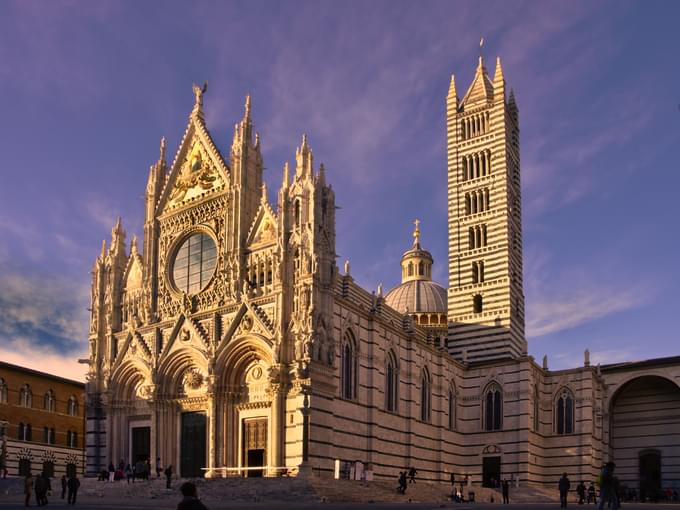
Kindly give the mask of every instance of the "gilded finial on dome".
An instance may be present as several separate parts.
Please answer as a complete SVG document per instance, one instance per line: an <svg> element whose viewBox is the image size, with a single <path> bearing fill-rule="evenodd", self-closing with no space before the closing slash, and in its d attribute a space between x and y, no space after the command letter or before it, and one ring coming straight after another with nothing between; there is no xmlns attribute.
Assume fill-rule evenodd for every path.
<svg viewBox="0 0 680 510"><path fill-rule="evenodd" d="M420 231L419 227L420 223L421 223L419 219L416 219L414 222L415 228L413 233L414 241L414 246L418 246L420 241Z"/></svg>

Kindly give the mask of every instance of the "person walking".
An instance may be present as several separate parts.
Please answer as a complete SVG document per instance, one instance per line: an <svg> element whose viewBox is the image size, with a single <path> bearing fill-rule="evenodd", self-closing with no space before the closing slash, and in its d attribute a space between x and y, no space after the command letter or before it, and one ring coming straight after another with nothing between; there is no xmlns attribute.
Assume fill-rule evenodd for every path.
<svg viewBox="0 0 680 510"><path fill-rule="evenodd" d="M591 481L587 491L587 502L589 505L592 501L592 503L597 504L597 499L595 486L594 485Z"/></svg>
<svg viewBox="0 0 680 510"><path fill-rule="evenodd" d="M68 504L75 505L77 496L77 493L80 486L80 482L76 475L70 477L67 483L68 491Z"/></svg>
<svg viewBox="0 0 680 510"><path fill-rule="evenodd" d="M611 510L618 510L619 506L619 500L616 491L616 481L614 475L615 463L610 461L606 463L602 470L600 477L600 500L596 510L603 510L605 503L612 505L610 506Z"/></svg>
<svg viewBox="0 0 680 510"><path fill-rule="evenodd" d="M161 459L160 457L157 457L156 462L156 468L157 478L160 478L163 473L163 468L162 464Z"/></svg>
<svg viewBox="0 0 680 510"><path fill-rule="evenodd" d="M579 498L578 503L579 505L583 505L585 503L586 489L585 485L583 481L580 481L580 482L576 489Z"/></svg>
<svg viewBox="0 0 680 510"><path fill-rule="evenodd" d="M502 482L502 488L503 504L509 504L509 484L507 480L508 479L503 479Z"/></svg>
<svg viewBox="0 0 680 510"><path fill-rule="evenodd" d="M34 489L36 501L38 506L42 506L48 503L46 495L47 493L47 483L43 472L35 478Z"/></svg>
<svg viewBox="0 0 680 510"><path fill-rule="evenodd" d="M167 489L171 489L172 474L173 474L172 465L170 465L165 469L164 473L166 477L166 487Z"/></svg>
<svg viewBox="0 0 680 510"><path fill-rule="evenodd" d="M567 473L565 472L560 479L558 485L560 496L560 508L567 508L568 493L570 488L570 482L567 476Z"/></svg>
<svg viewBox="0 0 680 510"><path fill-rule="evenodd" d="M181 502L177 505L177 510L208 510L208 508L202 503L198 497L196 485L191 482L184 482L180 488L183 498Z"/></svg>
<svg viewBox="0 0 680 510"><path fill-rule="evenodd" d="M399 492L404 495L407 488L407 472L402 470L399 474L399 478L398 480L399 486L397 490Z"/></svg>
<svg viewBox="0 0 680 510"><path fill-rule="evenodd" d="M109 465L108 467L108 471L109 477L108 481L110 482L114 482L115 478L115 467L112 461Z"/></svg>
<svg viewBox="0 0 680 510"><path fill-rule="evenodd" d="M409 483L416 483L416 479L415 479L417 472L417 470L413 467L411 467L408 472L409 479Z"/></svg>
<svg viewBox="0 0 680 510"><path fill-rule="evenodd" d="M33 490L34 481L32 476L29 472L25 478L24 485L25 502L25 506L30 506L30 501Z"/></svg>
<svg viewBox="0 0 680 510"><path fill-rule="evenodd" d="M61 499L64 499L66 495L67 485L67 479L65 475L63 475L61 479L61 489L62 487Z"/></svg>
<svg viewBox="0 0 680 510"><path fill-rule="evenodd" d="M130 484L131 479L133 479L133 469L129 463L128 463L125 468L125 473L126 479L128 484Z"/></svg>

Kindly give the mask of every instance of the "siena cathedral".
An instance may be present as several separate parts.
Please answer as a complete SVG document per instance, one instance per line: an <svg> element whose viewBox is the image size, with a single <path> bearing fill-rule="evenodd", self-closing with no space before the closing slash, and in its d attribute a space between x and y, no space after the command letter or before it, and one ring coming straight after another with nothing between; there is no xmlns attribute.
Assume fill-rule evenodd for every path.
<svg viewBox="0 0 680 510"><path fill-rule="evenodd" d="M184 477L307 475L338 476L338 466L359 461L373 478L393 478L404 468L414 466L422 478L433 480L465 479L471 484L487 484L505 477L517 483L554 484L564 471L574 480L594 480L604 461L615 460L622 483L646 491L680 485L680 357L594 366L585 351L582 366L555 371L528 355L524 327L524 309L518 105L506 84L499 58L491 78L481 56L471 85L460 97L453 76L445 99L448 182L448 288L432 281L433 258L423 245L418 222L401 261L401 284L387 292L365 290L353 280L348 262L336 265L335 195L322 164L316 167L308 139L303 136L292 167L285 164L275 203L270 203L264 183L261 141L254 131L249 97L228 154L220 152L203 119L204 88L194 86L195 102L174 160L168 164L163 140L158 161L150 167L146 190L143 240L129 240L119 219L93 267L88 384L87 449L89 473L113 463L160 459Z"/></svg>

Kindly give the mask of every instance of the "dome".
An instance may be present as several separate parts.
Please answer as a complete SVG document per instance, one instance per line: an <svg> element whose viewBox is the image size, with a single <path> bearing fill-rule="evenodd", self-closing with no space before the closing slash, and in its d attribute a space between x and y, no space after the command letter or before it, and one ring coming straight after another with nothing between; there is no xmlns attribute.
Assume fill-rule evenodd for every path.
<svg viewBox="0 0 680 510"><path fill-rule="evenodd" d="M446 314L447 310L447 293L445 289L439 285L431 281L423 280L411 280L403 283L388 292L385 298L385 303L396 310L401 313L437 313Z"/></svg>
<svg viewBox="0 0 680 510"><path fill-rule="evenodd" d="M401 258L402 276L402 283L388 292L384 299L386 304L401 313L418 314L447 314L447 290L431 280L433 259L429 251L422 248L420 244L420 221L415 219L415 229L413 233L414 240L411 249L405 252Z"/></svg>

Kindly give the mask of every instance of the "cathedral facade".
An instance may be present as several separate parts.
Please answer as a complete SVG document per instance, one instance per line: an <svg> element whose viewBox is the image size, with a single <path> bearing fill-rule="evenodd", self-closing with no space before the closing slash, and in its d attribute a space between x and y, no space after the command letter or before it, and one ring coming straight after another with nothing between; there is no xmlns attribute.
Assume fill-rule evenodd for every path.
<svg viewBox="0 0 680 510"><path fill-rule="evenodd" d="M284 472L333 476L339 463L359 461L377 478L392 478L407 466L415 466L422 478L448 481L450 473L478 484L510 477L518 483L554 483L565 470L574 479L593 480L604 460L616 460L623 483L649 490L680 483L680 358L671 358L593 367L586 351L582 367L553 372L527 355L524 320L518 106L506 85L499 59L491 79L481 57L472 84L461 98L452 79L446 100L449 228L448 290L432 281L433 258L421 243L420 225L416 222L413 244L401 260L402 283L387 293L366 291L353 280L349 263L337 267L335 247L335 197L322 165L316 166L306 136L296 150L294 167L285 166L275 205L270 203L262 177L263 162L259 137L254 133L248 97L242 120L236 125L229 157L221 155L202 117L205 88L194 87L195 103L173 163L167 164L163 140L158 161L150 168L147 186L143 242L132 239L128 250L121 220L113 227L110 245L104 244L93 268L87 426L88 467L91 473L110 463L160 459L183 476L273 476Z"/></svg>

